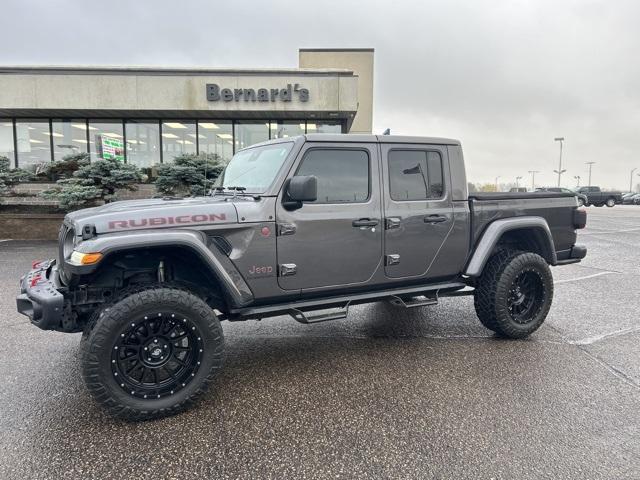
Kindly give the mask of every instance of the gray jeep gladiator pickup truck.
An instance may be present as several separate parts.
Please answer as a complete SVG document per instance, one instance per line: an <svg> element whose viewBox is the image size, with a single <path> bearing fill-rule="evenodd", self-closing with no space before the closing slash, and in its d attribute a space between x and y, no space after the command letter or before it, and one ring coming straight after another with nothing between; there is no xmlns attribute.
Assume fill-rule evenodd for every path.
<svg viewBox="0 0 640 480"><path fill-rule="evenodd" d="M89 391L112 415L136 421L172 414L187 408L206 390L223 364L224 343L220 320L236 321L288 314L306 324L346 317L350 305L389 300L399 308L423 307L437 302L439 297L474 295L476 312L483 325L502 337L523 338L539 328L548 314L554 293L550 266L579 262L586 254L585 247L576 245L576 230L585 227L586 215L572 193L532 192L468 194L461 146L459 141L439 138L362 135L310 135L269 141L238 151L223 171L210 195L201 198L123 201L68 213L60 230L58 259L34 262L32 270L21 279L17 309L45 331L84 332L81 343L83 376Z"/></svg>

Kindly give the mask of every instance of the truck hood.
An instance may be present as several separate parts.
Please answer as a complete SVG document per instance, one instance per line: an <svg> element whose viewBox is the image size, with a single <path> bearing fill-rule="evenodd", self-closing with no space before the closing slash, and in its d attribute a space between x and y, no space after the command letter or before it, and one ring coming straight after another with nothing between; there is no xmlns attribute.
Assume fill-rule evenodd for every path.
<svg viewBox="0 0 640 480"><path fill-rule="evenodd" d="M199 225L237 223L239 218L234 203L241 202L254 202L253 199L242 197L220 197L201 197L182 199L149 199L113 202L102 206L80 210L67 214L65 221L74 225L77 234L81 234L84 225L91 225L97 234L130 230L184 227Z"/></svg>

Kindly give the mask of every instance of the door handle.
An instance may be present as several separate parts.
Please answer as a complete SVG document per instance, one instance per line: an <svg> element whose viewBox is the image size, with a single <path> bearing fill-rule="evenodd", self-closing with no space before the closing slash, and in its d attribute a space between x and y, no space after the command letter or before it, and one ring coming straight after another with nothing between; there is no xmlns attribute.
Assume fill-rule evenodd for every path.
<svg viewBox="0 0 640 480"><path fill-rule="evenodd" d="M355 220L352 222L352 226L355 227L374 227L378 225L379 221L375 219L365 218L360 218L362 219Z"/></svg>
<svg viewBox="0 0 640 480"><path fill-rule="evenodd" d="M423 221L426 223L439 223L447 221L448 217L441 215L437 215L433 214L435 215L427 215L423 217Z"/></svg>

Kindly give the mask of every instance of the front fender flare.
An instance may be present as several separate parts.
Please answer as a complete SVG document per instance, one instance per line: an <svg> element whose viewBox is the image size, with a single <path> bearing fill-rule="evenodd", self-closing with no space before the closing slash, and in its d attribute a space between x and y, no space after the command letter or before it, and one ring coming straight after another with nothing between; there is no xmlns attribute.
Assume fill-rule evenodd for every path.
<svg viewBox="0 0 640 480"><path fill-rule="evenodd" d="M105 257L113 253L137 249L147 249L155 247L181 247L186 248L196 254L219 282L222 289L228 296L231 304L234 308L246 306L253 302L254 298L252 291L229 258L216 248L208 248L208 243L206 235L200 231L186 230L178 230L130 231L121 233L105 234L83 242L76 246L76 250L84 253L101 252ZM102 262L95 265L75 266L65 262L65 268L74 273L82 275L93 273Z"/></svg>
<svg viewBox="0 0 640 480"><path fill-rule="evenodd" d="M496 220L489 224L482 235L465 269L464 274L470 277L476 277L481 274L487 261L493 253L495 248L503 234L511 230L533 229L541 233L541 237L543 244L543 256L547 262L553 265L557 265L557 258L552 235L548 224L544 218L535 216L522 216L524 217L509 218Z"/></svg>

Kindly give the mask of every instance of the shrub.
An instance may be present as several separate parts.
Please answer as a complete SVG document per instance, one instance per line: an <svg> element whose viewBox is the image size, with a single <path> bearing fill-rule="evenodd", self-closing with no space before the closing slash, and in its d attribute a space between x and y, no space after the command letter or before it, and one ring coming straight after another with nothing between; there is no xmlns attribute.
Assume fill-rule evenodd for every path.
<svg viewBox="0 0 640 480"><path fill-rule="evenodd" d="M62 160L47 164L44 173L50 178L55 181L64 178L68 178L72 177L75 171L90 163L90 155L87 153L75 153L64 156Z"/></svg>
<svg viewBox="0 0 640 480"><path fill-rule="evenodd" d="M13 169L10 168L11 164L10 160L5 156L0 156L0 194L6 194L13 185L31 180L33 176L31 173L19 168Z"/></svg>
<svg viewBox="0 0 640 480"><path fill-rule="evenodd" d="M158 167L158 177L155 182L156 190L163 195L177 196L200 195L204 195L219 175L223 168L220 158L217 154L184 154L174 158L174 162L163 164Z"/></svg>
<svg viewBox="0 0 640 480"><path fill-rule="evenodd" d="M46 198L58 200L61 208L66 209L96 204L100 201L108 203L117 199L115 190L122 189L133 191L137 189L137 183L143 182L145 178L136 166L122 163L114 159L102 159L82 166L69 178L64 178L57 181L57 185L51 189L45 191L41 194Z"/></svg>

